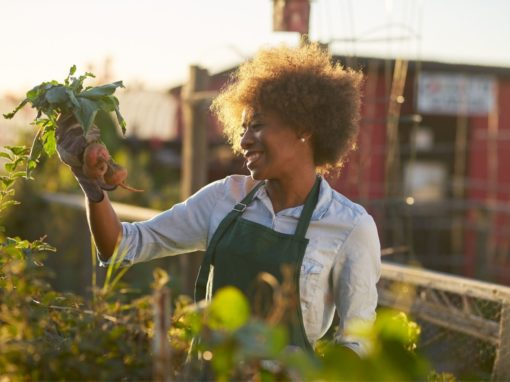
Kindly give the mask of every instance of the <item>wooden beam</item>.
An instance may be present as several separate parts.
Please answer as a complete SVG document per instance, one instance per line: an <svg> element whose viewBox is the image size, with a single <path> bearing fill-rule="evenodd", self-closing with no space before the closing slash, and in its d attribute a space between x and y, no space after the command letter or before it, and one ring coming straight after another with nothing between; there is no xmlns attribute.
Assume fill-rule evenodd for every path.
<svg viewBox="0 0 510 382"><path fill-rule="evenodd" d="M503 286L498 284L489 283L447 274L420 269L402 265L383 262L381 269L381 279L397 281L458 294L492 301L501 302L510 301L510 287Z"/></svg>

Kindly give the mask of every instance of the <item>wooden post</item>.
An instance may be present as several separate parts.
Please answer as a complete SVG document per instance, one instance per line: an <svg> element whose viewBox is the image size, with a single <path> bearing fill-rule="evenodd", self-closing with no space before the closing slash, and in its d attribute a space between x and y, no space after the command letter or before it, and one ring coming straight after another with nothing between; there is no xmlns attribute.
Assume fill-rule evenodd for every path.
<svg viewBox="0 0 510 382"><path fill-rule="evenodd" d="M407 76L408 65L408 61L403 59L396 59L394 68L388 108L386 128L386 143L385 174L385 196L391 200L389 214L391 228L392 240L392 245L401 245L404 239L404 231L401 219L398 215L397 207L394 203L397 197L402 197L402 192L400 168L399 125L401 107L404 101L403 93Z"/></svg>
<svg viewBox="0 0 510 382"><path fill-rule="evenodd" d="M154 325L153 350L153 380L156 382L169 382L172 380L171 375L171 355L169 342L167 334L170 326L170 313L171 308L170 303L170 292L168 288L164 287L155 291L153 297Z"/></svg>
<svg viewBox="0 0 510 382"><path fill-rule="evenodd" d="M491 380L494 381L510 381L510 300L502 302L502 306L500 320L499 341L499 345L497 349L496 357L493 368Z"/></svg>
<svg viewBox="0 0 510 382"><path fill-rule="evenodd" d="M189 81L183 90L183 108L184 128L183 137L182 160L181 199L184 200L205 185L207 181L207 123L205 109L206 104L203 99L194 99L196 93L207 89L209 78L208 71L197 66L190 66Z"/></svg>
<svg viewBox="0 0 510 382"><path fill-rule="evenodd" d="M466 151L468 132L468 119L466 107L465 105L457 117L456 135L455 142L454 175L453 180L453 195L455 200L460 202L460 201L464 200L465 193ZM466 213L465 209L460 211L456 211L453 218L451 235L452 239L452 248L455 256L460 256L462 253L464 234L464 222L466 218Z"/></svg>
<svg viewBox="0 0 510 382"><path fill-rule="evenodd" d="M386 197L391 197L400 196L401 185L399 184L400 156L398 131L401 106L404 101L403 94L407 75L408 61L401 59L396 59L395 64L389 102L386 127L387 137L387 147L385 165Z"/></svg>
<svg viewBox="0 0 510 382"><path fill-rule="evenodd" d="M184 123L182 155L181 190L181 198L183 201L197 191L207 183L208 168L207 151L207 120L206 107L209 105L210 97L204 97L196 96L204 93L207 89L209 82L209 76L207 70L194 66L190 66L189 81L183 89L183 113ZM182 256L179 258L182 281L182 292L193 296L194 283L202 260L203 254L196 252Z"/></svg>
<svg viewBox="0 0 510 382"><path fill-rule="evenodd" d="M501 259L496 259L497 239L496 231L498 226L497 220L500 214L494 211L493 205L498 201L498 194L497 190L498 184L498 159L499 153L498 149L499 141L499 91L497 82L496 81L493 91L494 104L488 115L487 163L488 190L487 191L486 201L488 217L488 237L486 247L486 252L484 258L486 264L497 264ZM494 269L487 267L485 277L495 278Z"/></svg>

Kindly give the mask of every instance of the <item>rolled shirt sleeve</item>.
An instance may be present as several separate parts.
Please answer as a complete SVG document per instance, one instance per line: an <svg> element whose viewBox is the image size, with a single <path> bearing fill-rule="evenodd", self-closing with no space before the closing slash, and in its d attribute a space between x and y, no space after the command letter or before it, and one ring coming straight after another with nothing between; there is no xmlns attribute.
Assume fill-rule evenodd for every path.
<svg viewBox="0 0 510 382"><path fill-rule="evenodd" d="M338 255L338 260L333 268L333 290L335 302L339 318L339 327L335 337L335 342L350 348L361 356L366 353L367 347L363 340L346 334L346 327L354 320L362 320L372 323L375 319L375 311L377 306L378 298L376 285L379 279L381 263L380 252L380 244L377 230L374 220L370 215L365 213L359 220L342 246Z"/></svg>
<svg viewBox="0 0 510 382"><path fill-rule="evenodd" d="M120 262L124 265L148 261L161 257L173 255L200 250L205 250L207 244L211 215L217 202L225 195L224 179L207 185L185 201L175 205L170 209L159 214L150 220L132 223L122 222L122 236L115 254L105 262L100 259L100 266L106 266L113 262Z"/></svg>

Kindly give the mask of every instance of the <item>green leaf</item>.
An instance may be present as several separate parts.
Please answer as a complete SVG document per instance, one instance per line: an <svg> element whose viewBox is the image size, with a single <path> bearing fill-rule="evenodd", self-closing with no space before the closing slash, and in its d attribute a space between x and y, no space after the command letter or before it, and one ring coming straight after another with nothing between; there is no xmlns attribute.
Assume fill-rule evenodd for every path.
<svg viewBox="0 0 510 382"><path fill-rule="evenodd" d="M56 151L56 143L55 130L53 129L46 129L43 134L42 137L43 144L44 148L44 150L49 157L51 157Z"/></svg>
<svg viewBox="0 0 510 382"><path fill-rule="evenodd" d="M11 160L13 159L11 155L11 154L4 152L0 152L0 158L5 158Z"/></svg>
<svg viewBox="0 0 510 382"><path fill-rule="evenodd" d="M68 99L68 95L64 86L57 86L48 90L45 95L46 100L51 104L60 104L64 103L69 100Z"/></svg>
<svg viewBox="0 0 510 382"><path fill-rule="evenodd" d="M78 121L82 126L85 134L86 134L93 123L99 107L96 102L86 98L84 98L78 95L77 99L80 105L80 109L74 109L73 112L74 115Z"/></svg>
<svg viewBox="0 0 510 382"><path fill-rule="evenodd" d="M74 75L76 71L76 65L72 65L71 69L70 67L69 76L70 76Z"/></svg>
<svg viewBox="0 0 510 382"><path fill-rule="evenodd" d="M43 84L36 86L27 92L26 96L28 100L32 102L33 101L38 97L42 90L44 83Z"/></svg>
<svg viewBox="0 0 510 382"><path fill-rule="evenodd" d="M117 118L117 119L121 127L122 133L125 134L126 132L126 123L122 115L121 114L118 106L115 107L115 111Z"/></svg>
<svg viewBox="0 0 510 382"><path fill-rule="evenodd" d="M14 155L19 156L26 155L28 151L27 147L25 146L5 146L5 148L13 153Z"/></svg>
<svg viewBox="0 0 510 382"><path fill-rule="evenodd" d="M1 181L4 187L5 188L10 187L14 182L16 180L10 177L5 176L1 176L0 179L0 183Z"/></svg>
<svg viewBox="0 0 510 382"><path fill-rule="evenodd" d="M115 110L118 106L118 102L115 96L106 96L100 98L96 101L99 105L100 109L108 113L111 112L115 111Z"/></svg>
<svg viewBox="0 0 510 382"><path fill-rule="evenodd" d="M66 92L69 98L69 99L74 107L79 108L80 106L80 105L73 91L69 89L66 89Z"/></svg>
<svg viewBox="0 0 510 382"><path fill-rule="evenodd" d="M28 97L27 99L24 99L13 111L9 113L3 114L3 117L6 119L12 119L17 112L26 105L29 101Z"/></svg>
<svg viewBox="0 0 510 382"><path fill-rule="evenodd" d="M250 313L249 305L247 300L240 290L234 287L225 287L218 290L214 296L208 308L210 326L214 329L223 329L229 331L234 331L241 327L248 321Z"/></svg>
<svg viewBox="0 0 510 382"><path fill-rule="evenodd" d="M106 96L112 95L118 87L124 87L122 81L118 81L113 83L91 88L80 93L79 95L86 98L95 99L100 98Z"/></svg>

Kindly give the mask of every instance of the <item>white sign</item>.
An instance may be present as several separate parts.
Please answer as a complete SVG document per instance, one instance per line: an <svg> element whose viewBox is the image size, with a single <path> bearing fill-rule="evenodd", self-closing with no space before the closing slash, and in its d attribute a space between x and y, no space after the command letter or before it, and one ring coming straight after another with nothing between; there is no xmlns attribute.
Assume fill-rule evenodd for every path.
<svg viewBox="0 0 510 382"><path fill-rule="evenodd" d="M417 102L418 112L426 114L449 114L456 115L460 114L471 115L486 115L493 109L495 101L495 91L496 81L494 77L487 75L470 75L450 73L424 72L419 74L418 83L418 93Z"/></svg>

